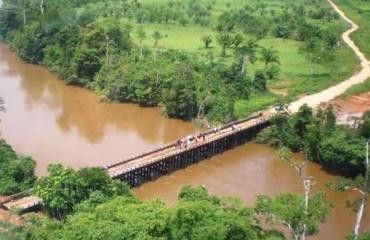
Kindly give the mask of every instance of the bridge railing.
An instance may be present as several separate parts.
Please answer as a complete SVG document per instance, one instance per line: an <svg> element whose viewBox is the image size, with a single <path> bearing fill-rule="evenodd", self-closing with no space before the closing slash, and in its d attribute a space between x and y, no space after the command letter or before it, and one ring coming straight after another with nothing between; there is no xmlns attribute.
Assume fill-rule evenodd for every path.
<svg viewBox="0 0 370 240"><path fill-rule="evenodd" d="M8 196L3 199L0 204L4 204L8 202L16 200L22 198L32 195L33 189L30 189L28 190L14 194Z"/></svg>
<svg viewBox="0 0 370 240"><path fill-rule="evenodd" d="M165 155L154 158L150 161L143 163L139 163L135 164L135 165L123 170L118 170L116 174L115 172L112 177L118 176L127 172L146 166L156 162L159 162L167 158L169 158L184 152L190 151L202 145L205 145L219 140L227 137L231 135L235 134L235 131L239 131L247 129L251 127L254 127L256 125L252 125L252 126L245 127L247 128L228 132L218 136L216 138L208 139L205 141L198 144L191 144L188 148L184 149L177 149L177 150ZM227 127L222 128L220 129L225 129L229 127L231 127L235 124L239 124L250 120L261 116L259 115L248 118L249 119L247 121L246 119L237 121L233 123L228 124ZM263 118L259 124L266 123L269 119L267 118ZM116 166L123 164L125 163L121 163Z"/></svg>

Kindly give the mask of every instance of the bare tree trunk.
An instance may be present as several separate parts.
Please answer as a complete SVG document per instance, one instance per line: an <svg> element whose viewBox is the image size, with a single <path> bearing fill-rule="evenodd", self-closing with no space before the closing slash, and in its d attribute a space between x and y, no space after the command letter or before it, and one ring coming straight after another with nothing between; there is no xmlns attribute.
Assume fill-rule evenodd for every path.
<svg viewBox="0 0 370 240"><path fill-rule="evenodd" d="M143 57L143 53L142 40L140 40L140 56L141 60Z"/></svg>
<svg viewBox="0 0 370 240"><path fill-rule="evenodd" d="M202 113L203 105L204 104L200 104L198 111L197 118L200 119Z"/></svg>
<svg viewBox="0 0 370 240"><path fill-rule="evenodd" d="M109 37L106 36L106 62L108 66L109 64Z"/></svg>
<svg viewBox="0 0 370 240"><path fill-rule="evenodd" d="M365 180L364 189L362 190L357 189L361 194L361 202L359 210L357 212L356 222L354 227L354 231L355 239L357 239L359 234L359 230L360 228L364 210L365 205L366 201L366 195L368 186L369 168L369 141L367 141L366 148L366 163L365 168L366 166L365 175Z"/></svg>
<svg viewBox="0 0 370 240"><path fill-rule="evenodd" d="M42 16L44 13L44 0L41 0L40 3L40 10Z"/></svg>
<svg viewBox="0 0 370 240"><path fill-rule="evenodd" d="M110 63L110 53L109 51L110 45L112 42L107 34L105 35L106 43L106 63L109 67Z"/></svg>
<svg viewBox="0 0 370 240"><path fill-rule="evenodd" d="M360 207L357 213L356 221L355 225L354 230L355 239L357 239L359 234L359 231L363 215L364 208L365 204L365 194L363 191L361 194L361 202Z"/></svg>
<svg viewBox="0 0 370 240"><path fill-rule="evenodd" d="M310 177L306 177L304 172L304 168L306 164L306 162L303 162L303 163L295 165L294 168L296 169L303 184L304 190L304 208L303 210L306 217L308 213L309 196L311 188L311 187L313 184L312 180ZM307 227L305 223L303 221L303 228L301 233L300 231L295 234L294 238L300 240L305 240L307 233Z"/></svg>
<svg viewBox="0 0 370 240"><path fill-rule="evenodd" d="M304 207L305 205L304 213L306 217L308 213L308 211L309 196L311 184L311 180L310 180L305 177L301 179L303 180L303 182L305 195L304 196ZM305 223L303 225L303 232L301 238L301 240L305 240L305 239L307 232L307 227Z"/></svg>
<svg viewBox="0 0 370 240"><path fill-rule="evenodd" d="M23 19L24 27L26 24L26 20L27 22L26 17L26 10L24 7L23 12Z"/></svg>
<svg viewBox="0 0 370 240"><path fill-rule="evenodd" d="M243 63L241 72L244 73L246 71L246 67L248 59L248 56L243 56Z"/></svg>

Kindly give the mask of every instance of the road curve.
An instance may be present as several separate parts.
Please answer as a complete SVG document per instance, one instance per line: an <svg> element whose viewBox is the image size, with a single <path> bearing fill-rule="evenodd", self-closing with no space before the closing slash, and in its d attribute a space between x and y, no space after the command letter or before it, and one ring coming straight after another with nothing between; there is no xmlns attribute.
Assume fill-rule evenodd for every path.
<svg viewBox="0 0 370 240"><path fill-rule="evenodd" d="M356 84L363 82L370 77L370 62L361 51L358 47L352 40L349 35L359 28L357 24L347 17L343 11L331 0L326 0L331 6L346 22L350 24L350 28L342 34L342 38L345 43L352 49L360 61L361 65L361 70L353 75L348 79L336 85L317 93L303 97L296 101L291 103L289 107L289 110L296 113L301 105L306 104L312 107L317 107L320 103L329 101L340 95L346 91L350 87Z"/></svg>

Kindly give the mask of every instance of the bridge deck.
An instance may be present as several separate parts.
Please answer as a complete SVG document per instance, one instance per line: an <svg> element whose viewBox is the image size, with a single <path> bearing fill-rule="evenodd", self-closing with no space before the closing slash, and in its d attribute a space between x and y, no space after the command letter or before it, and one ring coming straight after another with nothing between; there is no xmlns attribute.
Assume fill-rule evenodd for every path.
<svg viewBox="0 0 370 240"><path fill-rule="evenodd" d="M25 211L28 209L32 208L41 204L42 200L36 196L30 195L28 196L13 200L11 200L2 204L8 210L12 208L12 207L20 209L21 211Z"/></svg>
<svg viewBox="0 0 370 240"><path fill-rule="evenodd" d="M205 140L201 137L196 140L191 141L189 145L185 149L185 147L180 148L174 143L167 146L157 151L153 151L147 154L142 155L132 159L124 161L120 163L107 167L106 170L108 175L113 178L124 173L132 170L138 168L160 161L166 158L171 156L176 155L194 148L207 144L216 140L236 133L243 130L256 126L265 122L269 120L273 115L271 111L267 111L261 116L250 119L246 121L241 121L237 123L227 125L227 127L222 127L220 131L214 132L209 132L205 133Z"/></svg>

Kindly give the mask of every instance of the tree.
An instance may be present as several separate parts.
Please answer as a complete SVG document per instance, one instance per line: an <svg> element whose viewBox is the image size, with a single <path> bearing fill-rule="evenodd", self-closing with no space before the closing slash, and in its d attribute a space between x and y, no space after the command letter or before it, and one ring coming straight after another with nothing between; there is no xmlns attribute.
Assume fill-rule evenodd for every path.
<svg viewBox="0 0 370 240"><path fill-rule="evenodd" d="M208 239L212 240L221 239L232 239L236 240L249 239L258 239L255 231L252 227L251 222L252 214L251 210L244 207L241 202L235 199L229 199L221 200L215 197L209 196L207 190L202 187L197 187L193 188L186 185L180 192L179 197L179 202L177 206L173 211L169 223L171 239Z"/></svg>
<svg viewBox="0 0 370 240"><path fill-rule="evenodd" d="M161 32L159 31L155 31L152 35L153 39L155 40L154 45L154 47L157 47L159 40L163 39L163 36Z"/></svg>
<svg viewBox="0 0 370 240"><path fill-rule="evenodd" d="M80 35L73 54L71 66L72 70L70 74L66 79L67 83L86 86L91 82L104 64L104 57L106 65L111 65L111 56L121 53L129 51L132 43L127 25L125 30L122 30L118 21L118 20L112 17L108 17L106 18L99 18L80 30Z"/></svg>
<svg viewBox="0 0 370 240"><path fill-rule="evenodd" d="M267 79L264 71L258 70L255 74L253 84L254 89L256 89L258 91L266 91L267 87Z"/></svg>
<svg viewBox="0 0 370 240"><path fill-rule="evenodd" d="M212 39L211 35L203 35L202 38L202 40L204 44L205 48L209 48L211 43L212 43Z"/></svg>
<svg viewBox="0 0 370 240"><path fill-rule="evenodd" d="M361 118L362 122L359 126L359 131L360 135L364 137L365 139L369 139L370 137L370 111L366 111Z"/></svg>
<svg viewBox="0 0 370 240"><path fill-rule="evenodd" d="M267 67L265 70L266 75L270 81L271 80L277 79L280 73L280 69L279 65L275 64L272 64L268 66Z"/></svg>
<svg viewBox="0 0 370 240"><path fill-rule="evenodd" d="M339 35L336 33L341 31L335 31L331 28L329 28L322 32L323 37L322 37L326 45L327 49L332 50L336 48L338 46L340 39Z"/></svg>
<svg viewBox="0 0 370 240"><path fill-rule="evenodd" d="M317 123L312 123L308 125L306 125L306 129L303 142L303 146L305 157L306 155L308 159L316 161L320 161L320 151L319 146L322 139L322 134L320 130L320 128Z"/></svg>
<svg viewBox="0 0 370 240"><path fill-rule="evenodd" d="M312 123L313 119L312 110L307 104L303 104L299 109L297 113L294 117L294 128L296 132L299 137L303 138L306 132L307 128L308 125Z"/></svg>
<svg viewBox="0 0 370 240"><path fill-rule="evenodd" d="M214 240L268 240L272 239L279 240L284 239L281 233L274 231L266 231L253 223L253 210L244 206L240 200L232 198L221 198L210 196L205 188L185 186L180 192L178 203L170 208L166 207L165 203L160 200L142 201L132 196L116 197L104 201L97 206L82 203L83 207L60 223L44 217L37 217L25 223L24 227L17 229L9 229L7 236L15 235L20 240L79 239L97 239L111 240L122 239L178 239L201 240L205 239ZM102 196L94 195L94 201ZM3 231L0 231L1 238Z"/></svg>
<svg viewBox="0 0 370 240"><path fill-rule="evenodd" d="M243 44L236 49L235 54L237 57L242 58L242 65L241 72L243 73L247 72L247 66L248 62L251 62L253 65L257 60L257 56L256 56L258 45L257 41L253 39L249 39L245 44Z"/></svg>
<svg viewBox="0 0 370 240"><path fill-rule="evenodd" d="M232 44L236 47L234 48L238 48L243 41L244 39L243 35L239 33L238 33L234 35L232 40Z"/></svg>
<svg viewBox="0 0 370 240"><path fill-rule="evenodd" d="M300 196L290 193L282 193L272 198L267 196L258 196L255 209L258 215L266 216L268 222L274 224L278 223L288 228L293 239L298 240L304 240L308 236L316 234L319 230L319 224L325 221L330 205L326 199L325 195L321 193L316 194L308 198L308 203L307 207L301 203L306 200Z"/></svg>
<svg viewBox="0 0 370 240"><path fill-rule="evenodd" d="M50 216L54 217L60 220L64 219L66 215L72 212L74 206L85 198L87 194L83 189L84 183L82 179L78 175L76 172L69 168L64 168L61 164L49 165L47 171L48 169L49 176L42 177L37 180L34 189L34 193L42 199L44 208Z"/></svg>
<svg viewBox="0 0 370 240"><path fill-rule="evenodd" d="M146 38L146 34L144 28L141 26L137 29L136 34L139 40L140 50L140 56L143 57L143 48L142 43L145 38Z"/></svg>
<svg viewBox="0 0 370 240"><path fill-rule="evenodd" d="M362 239L362 237L366 237L365 235L361 237L359 232L365 209L366 204L370 191L370 170L369 149L369 139L366 143L366 152L365 163L363 164L364 172L358 176L354 179L347 179L343 178L338 181L334 187L339 190L344 191L348 189L358 192L360 196L358 200L354 202L353 206L357 213L355 223L353 229L353 231L349 237L349 239L353 239L355 240Z"/></svg>
<svg viewBox="0 0 370 240"><path fill-rule="evenodd" d="M30 63L41 63L43 56L43 49L45 48L46 44L44 37L44 32L40 23L34 23L26 25L22 32L16 32L13 37L11 44L12 49L13 47L17 53L21 58Z"/></svg>
<svg viewBox="0 0 370 240"><path fill-rule="evenodd" d="M70 168L66 168L59 164L52 164L48 166L48 176L43 176L36 181L34 188L34 193L42 199L44 208L49 215L50 216L59 220L65 219L67 215L74 211L76 205L87 199L91 196L103 195L103 198L108 199L114 196L131 196L127 184L112 180L105 172L98 168L83 168L77 172Z"/></svg>
<svg viewBox="0 0 370 240"><path fill-rule="evenodd" d="M40 0L39 6L41 15L43 15L45 11L45 7L44 0Z"/></svg>
<svg viewBox="0 0 370 240"><path fill-rule="evenodd" d="M320 223L324 222L330 208L330 204L323 193L318 193L310 197L311 186L313 185L313 178L305 175L305 167L308 161L298 162L292 158L290 150L286 148L281 148L279 151L279 159L286 161L296 170L304 188L304 195L303 197L293 194L280 194L273 198L265 196L258 196L257 198L256 209L257 213L262 214L267 217L271 221L278 221L289 229L294 240L305 240L307 236L313 235L318 232Z"/></svg>
<svg viewBox="0 0 370 240"><path fill-rule="evenodd" d="M330 104L327 108L324 113L324 123L325 121L324 127L326 132L329 133L333 132L336 128L336 117L334 113L334 109L332 105Z"/></svg>
<svg viewBox="0 0 370 240"><path fill-rule="evenodd" d="M189 23L188 19L184 16L180 17L179 21L182 26L184 27Z"/></svg>
<svg viewBox="0 0 370 240"><path fill-rule="evenodd" d="M35 180L34 169L36 164L34 160L29 157L18 156L11 146L7 144L4 140L0 139L0 195L7 195L17 193L31 188Z"/></svg>
<svg viewBox="0 0 370 240"><path fill-rule="evenodd" d="M165 90L163 94L162 105L164 109L165 114L171 117L178 117L182 119L188 120L195 116L197 112L197 105L195 91L195 79L194 73L191 68L187 68L190 66L184 65L177 68L178 74L172 77L172 80L170 88Z"/></svg>
<svg viewBox="0 0 370 240"><path fill-rule="evenodd" d="M335 131L325 136L319 144L320 158L319 162L324 166L332 170L335 170L340 173L347 176L352 176L356 175L362 171L363 167L362 160L364 155L363 152L363 141L359 138L354 138L353 134L344 130L344 129L337 128Z"/></svg>
<svg viewBox="0 0 370 240"><path fill-rule="evenodd" d="M311 76L313 77L315 73L315 65L316 65L322 62L326 57L327 59L327 53L321 41L317 37L313 37L305 41L304 45L300 48L299 52L303 53L308 61L310 61L311 65Z"/></svg>
<svg viewBox="0 0 370 240"><path fill-rule="evenodd" d="M278 53L278 52L271 47L269 48L262 47L261 50L261 59L264 63L266 67L267 66L272 63L280 64Z"/></svg>
<svg viewBox="0 0 370 240"><path fill-rule="evenodd" d="M351 233L348 235L346 239L349 240L370 240L370 232L367 232L363 233L357 236L355 234Z"/></svg>
<svg viewBox="0 0 370 240"><path fill-rule="evenodd" d="M221 45L222 49L221 56L225 57L226 55L226 48L230 46L232 42L232 37L231 39L230 34L226 33L220 33L216 38L219 44Z"/></svg>

